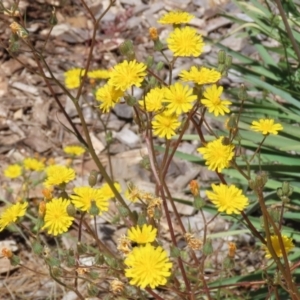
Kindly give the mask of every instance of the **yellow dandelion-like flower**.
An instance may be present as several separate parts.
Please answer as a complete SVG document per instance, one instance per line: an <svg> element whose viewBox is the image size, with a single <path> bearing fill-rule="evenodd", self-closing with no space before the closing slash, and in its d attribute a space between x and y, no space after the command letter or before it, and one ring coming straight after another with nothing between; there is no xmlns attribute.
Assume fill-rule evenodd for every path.
<svg viewBox="0 0 300 300"><path fill-rule="evenodd" d="M100 106L99 106L102 111L105 112L109 112L111 108L113 108L120 100L120 98L124 96L124 91L117 89L113 85L109 84L105 84L105 85L97 89L95 93L95 97L97 101L101 102Z"/></svg>
<svg viewBox="0 0 300 300"><path fill-rule="evenodd" d="M100 188L100 190L104 199L109 200L115 197L115 196L109 185L107 183L103 184ZM119 183L114 183L115 188L116 188L119 193L121 192L121 187Z"/></svg>
<svg viewBox="0 0 300 300"><path fill-rule="evenodd" d="M172 264L169 259L165 250L160 246L156 248L150 244L146 244L145 246L134 247L132 251L128 255L124 262L128 269L125 269L125 276L131 279L129 284L138 286L142 288L149 286L153 289L161 285L162 286L167 283L167 279L171 274L170 269L172 268Z"/></svg>
<svg viewBox="0 0 300 300"><path fill-rule="evenodd" d="M81 82L81 78L84 74L84 69L79 68L75 68L69 70L64 73L65 81L65 86L69 89L74 89L79 87Z"/></svg>
<svg viewBox="0 0 300 300"><path fill-rule="evenodd" d="M279 237L277 235L273 235L272 237L271 235L271 242L274 250L277 256L278 257L282 257L283 255L280 245L279 241ZM283 235L281 236L285 251L287 253L289 252L295 247L292 241L292 240L293 239ZM266 258L272 258L272 256L269 250L266 245L263 245L263 248L266 252Z"/></svg>
<svg viewBox="0 0 300 300"><path fill-rule="evenodd" d="M227 214L237 214L244 210L249 204L248 200L249 199L242 194L242 190L238 189L234 184L229 186L225 184L216 185L215 183L211 185L213 191L206 191L206 195L217 208L219 212L224 212Z"/></svg>
<svg viewBox="0 0 300 300"><path fill-rule="evenodd" d="M261 132L263 135L272 134L277 135L278 133L278 131L283 130L283 126L279 123L274 123L274 119L261 119L258 121L253 121L251 127L252 130L257 132Z"/></svg>
<svg viewBox="0 0 300 300"><path fill-rule="evenodd" d="M12 205L6 208L3 212L0 217L0 232L4 230L5 227L12 223L15 223L19 217L21 217L25 215L28 204L27 202L22 203L20 202L17 203Z"/></svg>
<svg viewBox="0 0 300 300"><path fill-rule="evenodd" d="M73 189L74 193L75 194L70 196L71 200L75 207L83 211L85 211L89 212L92 206L92 201L94 201L96 205L99 210L99 215L101 215L104 211L108 211L108 208L109 204L108 199L104 199L101 189L98 188L98 189L87 186L82 186L84 187L76 187Z"/></svg>
<svg viewBox="0 0 300 300"><path fill-rule="evenodd" d="M39 160L34 158L26 158L25 160L24 158L23 164L25 168L25 169L33 171L41 171L45 169L45 164Z"/></svg>
<svg viewBox="0 0 300 300"><path fill-rule="evenodd" d="M182 113L188 112L193 106L193 101L197 99L197 95L193 95L193 90L188 86L180 84L182 83L177 82L176 83L170 86L165 92L165 102L168 103L167 106L167 112L170 114L174 114L179 115Z"/></svg>
<svg viewBox="0 0 300 300"><path fill-rule="evenodd" d="M227 107L232 104L230 101L226 100L221 100L221 98L220 97L223 91L223 87L213 84L211 87L206 88L206 89L203 94L205 98L201 100L201 102L204 106L208 108L209 113L214 113L215 116L222 115L223 115L230 112L230 109Z"/></svg>
<svg viewBox="0 0 300 300"><path fill-rule="evenodd" d="M178 121L178 117L176 115L172 115L165 113L161 113L163 114L156 115L153 121L152 122L152 126L154 131L154 135L158 136L159 137L169 139L176 134L175 130L179 127L181 123Z"/></svg>
<svg viewBox="0 0 300 300"><path fill-rule="evenodd" d="M85 151L85 149L81 146L73 145L69 145L71 146L67 146L63 148L63 151L67 154L71 155L72 156L78 156L82 155Z"/></svg>
<svg viewBox="0 0 300 300"><path fill-rule="evenodd" d="M87 75L88 78L93 79L106 79L110 78L111 71L103 69L96 69L98 70L93 70L88 72Z"/></svg>
<svg viewBox="0 0 300 300"><path fill-rule="evenodd" d="M67 211L68 206L72 203L68 200L60 198L55 198L50 201L51 202L46 203L46 210L44 218L44 225L42 228L43 230L46 229L48 233L53 235L56 236L63 233L68 231L69 227L71 226L74 219L74 217L70 216Z"/></svg>
<svg viewBox="0 0 300 300"><path fill-rule="evenodd" d="M22 168L21 166L17 164L12 164L14 165L9 165L4 171L4 176L11 179L17 178L21 176L22 174Z"/></svg>
<svg viewBox="0 0 300 300"><path fill-rule="evenodd" d="M130 61L125 60L121 63L116 65L111 72L111 76L108 82L109 84L122 91L126 91L129 88L134 85L138 87L140 87L143 80L147 73L146 72L146 65L142 63L138 63L136 60Z"/></svg>
<svg viewBox="0 0 300 300"><path fill-rule="evenodd" d="M204 43L201 35L199 35L195 29L187 26L182 28L176 28L173 32L172 31L167 39L168 48L173 52L174 56L191 56L198 57L203 51Z"/></svg>
<svg viewBox="0 0 300 300"><path fill-rule="evenodd" d="M186 12L176 11L171 11L171 12L164 14L158 21L158 23L163 24L181 24L190 22L194 17L194 16Z"/></svg>
<svg viewBox="0 0 300 300"><path fill-rule="evenodd" d="M156 112L162 109L163 107L163 102L165 98L165 96L166 88L161 88L158 87L151 89L146 95L144 100L140 100L139 103L140 107L148 112Z"/></svg>
<svg viewBox="0 0 300 300"><path fill-rule="evenodd" d="M67 183L71 181L75 178L75 171L71 168L65 166L59 165L51 165L46 168L46 172L47 178L44 183L45 186L48 187Z"/></svg>
<svg viewBox="0 0 300 300"><path fill-rule="evenodd" d="M228 168L232 159L234 155L234 145L224 145L223 142L223 138L222 136L218 138L218 139L208 143L205 147L201 147L196 150L203 155L203 157L206 161L206 166L207 164L209 170L220 172L225 168Z"/></svg>
<svg viewBox="0 0 300 300"><path fill-rule="evenodd" d="M221 73L215 70L202 67L200 69L194 66L192 66L190 70L190 71L183 70L179 75L179 76L183 81L188 82L186 81L191 81L199 85L209 84L216 83L221 77Z"/></svg>
<svg viewBox="0 0 300 300"><path fill-rule="evenodd" d="M144 244L153 242L155 240L157 233L157 229L152 227L152 225L150 225L144 224L141 228L140 226L132 227L130 228L127 235L130 240L137 243L138 244Z"/></svg>

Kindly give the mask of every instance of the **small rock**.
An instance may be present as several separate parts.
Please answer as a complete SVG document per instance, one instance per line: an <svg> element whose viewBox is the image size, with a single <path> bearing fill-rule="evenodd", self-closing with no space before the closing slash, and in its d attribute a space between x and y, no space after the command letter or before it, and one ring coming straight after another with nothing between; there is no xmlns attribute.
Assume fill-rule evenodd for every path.
<svg viewBox="0 0 300 300"><path fill-rule="evenodd" d="M120 103L115 106L113 110L118 117L126 119L132 119L133 117L133 111L132 107L129 106L125 103Z"/></svg>
<svg viewBox="0 0 300 300"><path fill-rule="evenodd" d="M115 134L115 138L119 140L121 142L127 145L131 148L133 148L137 146L139 144L140 140L139 136L129 129L127 128L123 128L121 131Z"/></svg>

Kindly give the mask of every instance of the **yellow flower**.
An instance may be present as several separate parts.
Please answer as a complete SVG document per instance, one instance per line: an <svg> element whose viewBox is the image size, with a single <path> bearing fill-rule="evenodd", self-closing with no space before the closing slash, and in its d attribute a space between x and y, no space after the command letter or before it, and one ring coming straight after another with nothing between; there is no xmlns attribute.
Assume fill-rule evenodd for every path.
<svg viewBox="0 0 300 300"><path fill-rule="evenodd" d="M146 246L139 246L134 248L128 255L124 262L128 269L125 269L125 276L128 278L132 278L129 284L138 286L142 288L149 286L153 289L160 285L164 285L167 283L167 279L171 274L170 269L172 268L172 264L169 259L165 250L160 246L156 248L149 244L144 245Z"/></svg>
<svg viewBox="0 0 300 300"><path fill-rule="evenodd" d="M45 166L44 163L34 158L26 158L25 160L24 158L23 164L25 168L26 169L34 171L40 171L44 170Z"/></svg>
<svg viewBox="0 0 300 300"><path fill-rule="evenodd" d="M156 28L155 27L151 27L150 29L149 27L149 33L151 40L156 41L158 38L158 33Z"/></svg>
<svg viewBox="0 0 300 300"><path fill-rule="evenodd" d="M277 235L273 235L272 237L271 235L271 242L274 250L278 258L283 256L279 241L279 237ZM293 239L283 235L281 236L284 247L286 254L290 251L295 247L292 241L292 240ZM266 252L266 258L272 258L272 256L269 250L266 245L263 245L263 247Z"/></svg>
<svg viewBox="0 0 300 300"><path fill-rule="evenodd" d="M164 14L158 21L158 23L163 24L180 24L187 23L193 19L194 17L194 16L186 12L176 11L171 11L171 12Z"/></svg>
<svg viewBox="0 0 300 300"><path fill-rule="evenodd" d="M93 79L106 79L110 78L110 76L111 72L108 70L103 69L99 69L97 70L93 70L88 72L87 74L88 78Z"/></svg>
<svg viewBox="0 0 300 300"><path fill-rule="evenodd" d="M16 178L20 177L22 174L22 167L17 164L12 164L14 165L9 165L4 171L4 175L5 177L13 179Z"/></svg>
<svg viewBox="0 0 300 300"><path fill-rule="evenodd" d="M125 61L116 65L111 72L111 76L108 82L109 84L122 91L126 91L129 88L134 85L138 87L140 87L143 80L147 73L146 72L146 68L147 68L145 64L136 62L136 60L130 61L125 60Z"/></svg>
<svg viewBox="0 0 300 300"><path fill-rule="evenodd" d="M223 87L219 87L215 84L214 84L210 87L206 88L203 95L205 98L201 100L201 102L204 106L208 108L209 113L214 113L215 116L222 115L223 115L230 112L230 108L226 107L232 104L230 101L226 100L221 100L220 96L221 96L223 89Z"/></svg>
<svg viewBox="0 0 300 300"><path fill-rule="evenodd" d="M0 232L11 223L15 223L17 221L18 217L21 217L25 215L28 204L28 202L21 203L19 202L17 203L12 205L6 208L0 217Z"/></svg>
<svg viewBox="0 0 300 300"><path fill-rule="evenodd" d="M153 226L145 224L141 227L140 226L132 227L131 227L128 232L128 238L132 241L137 243L138 244L144 244L153 242L155 240L157 233L157 229L152 227Z"/></svg>
<svg viewBox="0 0 300 300"><path fill-rule="evenodd" d="M176 115L172 115L164 113L161 114L158 115L157 114L152 122L152 126L154 131L154 135L158 136L159 137L169 139L176 134L175 130L179 127L181 123L178 121L178 117Z"/></svg>
<svg viewBox="0 0 300 300"><path fill-rule="evenodd" d="M75 207L83 211L85 211L89 212L91 208L92 204L92 201L94 201L96 206L99 210L99 215L101 215L104 211L108 211L108 208L109 204L108 199L104 199L101 189L98 189L87 186L82 186L84 187L75 187L74 190L74 195L70 196L71 200Z"/></svg>
<svg viewBox="0 0 300 300"><path fill-rule="evenodd" d="M58 185L72 181L75 177L75 171L71 168L65 167L67 166L57 165L51 165L46 168L46 172L47 178L44 183L45 186L48 187L56 185Z"/></svg>
<svg viewBox="0 0 300 300"><path fill-rule="evenodd" d="M192 66L190 70L190 71L183 70L179 75L183 81L188 82L186 81L191 81L199 85L209 84L216 83L221 77L221 73L215 70L202 67L200 69L196 68L198 67Z"/></svg>
<svg viewBox="0 0 300 300"><path fill-rule="evenodd" d="M230 162L234 155L234 145L224 145L223 142L223 138L222 136L218 138L218 139L208 143L205 147L198 148L197 151L203 155L203 157L206 161L205 165L208 165L208 169L213 171L222 172L223 168L228 168L230 164Z"/></svg>
<svg viewBox="0 0 300 300"><path fill-rule="evenodd" d="M252 124L251 128L253 131L260 132L265 135L268 134L272 134L276 135L279 133L277 132L284 129L280 123L274 123L274 119L261 119L258 121L253 121Z"/></svg>
<svg viewBox="0 0 300 300"><path fill-rule="evenodd" d="M146 95L144 100L140 100L139 103L140 107L148 112L156 112L162 109L163 108L163 104L166 88L162 88L156 87L152 89L151 89Z"/></svg>
<svg viewBox="0 0 300 300"><path fill-rule="evenodd" d="M70 200L59 198L58 199L54 198L50 202L46 203L46 212L44 218L45 225L41 228L47 230L49 234L51 234L55 236L63 233L68 231L69 227L71 226L74 219L74 217L70 216L67 211L68 206L71 204Z"/></svg>
<svg viewBox="0 0 300 300"><path fill-rule="evenodd" d="M103 198L108 201L109 200L115 197L115 196L109 185L106 183L104 183L100 188L101 193ZM119 183L114 183L115 188L116 188L119 193L121 192L121 187Z"/></svg>
<svg viewBox="0 0 300 300"><path fill-rule="evenodd" d="M81 78L84 74L84 69L79 68L75 68L70 70L69 70L64 73L65 81L65 86L69 89L74 89L79 87L81 82Z"/></svg>
<svg viewBox="0 0 300 300"><path fill-rule="evenodd" d="M180 115L181 113L188 112L193 106L193 101L197 99L197 95L193 95L193 90L188 86L182 85L181 83L177 82L176 83L170 86L165 92L165 102L168 103L167 106L167 113L172 114Z"/></svg>
<svg viewBox="0 0 300 300"><path fill-rule="evenodd" d="M116 89L113 85L109 84L105 84L105 85L101 87L96 90L95 95L97 101L102 102L99 107L104 112L109 112L111 108L112 108L119 102L121 97L123 97L124 93L121 89Z"/></svg>
<svg viewBox="0 0 300 300"><path fill-rule="evenodd" d="M242 194L242 190L238 189L234 184L229 186L225 184L215 185L217 184L211 184L213 192L211 191L206 191L206 195L217 208L219 212L224 212L227 214L237 214L244 210L249 204L248 200L249 199Z"/></svg>
<svg viewBox="0 0 300 300"><path fill-rule="evenodd" d="M168 48L174 53L174 56L191 56L198 57L203 51L204 43L201 35L197 34L197 31L193 28L186 26L188 27L179 28L175 28L175 30L174 31L170 33L169 37L167 39Z"/></svg>
<svg viewBox="0 0 300 300"><path fill-rule="evenodd" d="M67 146L63 148L63 151L67 154L74 156L78 156L82 155L85 151L85 150L82 146L70 145L72 146Z"/></svg>
<svg viewBox="0 0 300 300"><path fill-rule="evenodd" d="M128 188L125 193L125 197L130 201L134 203L135 202L139 200L142 196L142 194L140 190L135 186L133 184L129 184L128 187Z"/></svg>

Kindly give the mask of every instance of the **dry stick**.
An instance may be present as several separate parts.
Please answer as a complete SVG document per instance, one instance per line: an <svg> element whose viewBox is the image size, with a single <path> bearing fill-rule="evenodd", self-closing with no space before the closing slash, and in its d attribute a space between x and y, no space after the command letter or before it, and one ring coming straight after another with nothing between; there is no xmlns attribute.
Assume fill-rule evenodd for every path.
<svg viewBox="0 0 300 300"><path fill-rule="evenodd" d="M161 297L157 294L151 289L150 288L146 288L144 289L156 299L159 300L163 300L165 299Z"/></svg>

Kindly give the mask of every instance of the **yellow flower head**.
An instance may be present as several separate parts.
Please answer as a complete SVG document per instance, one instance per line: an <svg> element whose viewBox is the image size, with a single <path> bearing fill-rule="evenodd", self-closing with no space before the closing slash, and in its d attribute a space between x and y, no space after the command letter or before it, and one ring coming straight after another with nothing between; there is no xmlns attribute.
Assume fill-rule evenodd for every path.
<svg viewBox="0 0 300 300"><path fill-rule="evenodd" d="M274 250L277 256L278 257L282 257L283 255L280 245L279 238L277 235L273 235L272 237L271 235L271 242ZM292 241L292 240L293 239L283 235L281 236L284 247L286 254L292 250L295 247ZM266 258L272 258L272 256L269 250L266 245L263 245L263 247L266 252Z"/></svg>
<svg viewBox="0 0 300 300"><path fill-rule="evenodd" d="M81 82L81 78L84 74L84 69L79 68L75 68L69 70L64 73L65 81L65 86L69 89L74 89L79 87Z"/></svg>
<svg viewBox="0 0 300 300"><path fill-rule="evenodd" d="M187 26L182 28L177 28L171 33L167 39L168 48L173 52L174 56L191 56L198 57L203 51L204 43L201 35L199 35L195 29Z"/></svg>
<svg viewBox="0 0 300 300"><path fill-rule="evenodd" d="M132 241L137 243L138 244L144 244L153 242L155 240L157 233L157 229L152 227L153 226L145 224L141 227L140 226L132 227L131 227L128 232L128 238Z"/></svg>
<svg viewBox="0 0 300 300"><path fill-rule="evenodd" d="M126 91L129 88L134 85L138 87L140 87L143 80L147 73L146 72L146 65L142 63L138 63L136 60L130 61L125 60L125 61L116 65L111 72L111 76L108 82L109 84L122 91Z"/></svg>
<svg viewBox="0 0 300 300"><path fill-rule="evenodd" d="M137 187L132 184L130 184L129 183L128 188L125 193L125 197L130 201L133 202L133 203L137 201L141 198L142 198L142 193Z"/></svg>
<svg viewBox="0 0 300 300"><path fill-rule="evenodd" d="M206 191L206 195L217 208L219 212L224 212L227 214L237 214L244 210L248 206L249 202L247 197L242 194L242 190L238 189L234 184L229 186L225 184L215 185L217 184L212 184L212 188L213 192L211 191Z"/></svg>
<svg viewBox="0 0 300 300"><path fill-rule="evenodd" d="M91 79L106 79L110 78L110 76L111 72L108 70L103 69L99 69L97 70L90 71L87 73L87 77Z"/></svg>
<svg viewBox="0 0 300 300"><path fill-rule="evenodd" d="M205 98L201 100L201 102L204 106L208 108L209 113L214 113L215 116L218 116L219 114L223 116L225 113L229 113L230 111L231 110L227 107L232 104L230 101L226 100L221 100L221 98L220 97L223 91L223 87L219 86L219 87L215 84L214 83L211 87L207 87L203 94Z"/></svg>
<svg viewBox="0 0 300 300"><path fill-rule="evenodd" d="M223 142L223 138L222 136L218 138L218 139L208 143L205 147L201 147L196 150L203 155L203 157L206 161L205 165L208 165L208 169L213 171L222 172L223 168L228 168L232 159L234 155L234 145L224 145Z"/></svg>
<svg viewBox="0 0 300 300"><path fill-rule="evenodd" d="M25 169L35 171L40 171L44 170L45 166L45 164L39 160L38 160L34 158L26 158L25 160L24 158L23 164L25 168Z"/></svg>
<svg viewBox="0 0 300 300"><path fill-rule="evenodd" d="M167 113L172 114L180 115L182 113L188 112L193 106L193 101L197 99L197 95L193 95L193 91L189 86L176 82L176 83L170 86L165 92L165 102L168 103L167 106Z"/></svg>
<svg viewBox="0 0 300 300"><path fill-rule="evenodd" d="M9 165L4 171L4 175L5 177L13 179L16 178L20 177L22 174L22 168L21 166L17 164L12 164L14 165Z"/></svg>
<svg viewBox="0 0 300 300"><path fill-rule="evenodd" d="M46 168L46 172L47 178L44 183L45 187L50 187L56 185L58 185L72 181L75 177L75 171L71 168L65 167L67 166L57 165L51 165Z"/></svg>
<svg viewBox="0 0 300 300"><path fill-rule="evenodd" d="M83 211L85 211L89 212L91 208L92 204L92 201L94 201L96 206L99 210L99 215L101 215L104 211L108 211L108 208L109 204L108 199L104 199L101 189L98 188L98 189L87 186L82 186L84 187L75 187L74 190L74 195L70 196L71 200L75 207Z"/></svg>
<svg viewBox="0 0 300 300"><path fill-rule="evenodd" d="M72 146L67 146L63 148L63 151L67 154L74 156L78 156L82 155L85 151L85 150L82 146L70 145Z"/></svg>
<svg viewBox="0 0 300 300"><path fill-rule="evenodd" d="M44 225L42 228L43 230L46 229L48 233L53 235L56 236L63 233L68 231L69 227L71 226L74 219L74 217L70 216L67 212L67 208L71 203L70 201L65 199L59 198L58 199L54 198L50 202L46 203L46 210L44 218Z"/></svg>
<svg viewBox="0 0 300 300"><path fill-rule="evenodd" d="M102 195L104 199L109 200L115 197L115 196L109 185L106 183L104 183L100 188ZM116 182L115 184L114 182L114 186L119 193L121 192L121 188L120 184Z"/></svg>
<svg viewBox="0 0 300 300"><path fill-rule="evenodd" d="M221 73L215 70L202 67L200 69L194 66L192 66L190 70L190 71L183 70L179 75L183 81L188 82L186 81L191 81L199 85L209 84L216 83L221 77Z"/></svg>
<svg viewBox="0 0 300 300"><path fill-rule="evenodd" d="M156 28L155 27L151 27L150 29L149 27L149 33L151 40L152 40L154 41L158 39L158 33Z"/></svg>
<svg viewBox="0 0 300 300"><path fill-rule="evenodd" d="M140 100L139 103L140 107L148 112L156 112L162 109L163 107L163 102L165 98L165 96L166 88L162 88L156 87L152 89L146 94L146 95L144 100Z"/></svg>
<svg viewBox="0 0 300 300"><path fill-rule="evenodd" d="M18 217L21 217L25 215L28 204L27 202L22 203L20 202L17 203L12 205L6 208L3 212L0 217L0 232L11 223L15 223L17 221Z"/></svg>
<svg viewBox="0 0 300 300"><path fill-rule="evenodd" d="M124 96L124 91L115 88L113 85L109 84L105 84L105 85L101 87L96 90L95 95L97 101L101 102L100 106L99 106L102 111L106 113L110 111L110 109L114 107L120 100L120 98Z"/></svg>
<svg viewBox="0 0 300 300"><path fill-rule="evenodd" d="M194 17L194 16L186 12L176 11L171 11L171 12L164 14L158 21L158 23L163 24L181 24L190 22Z"/></svg>
<svg viewBox="0 0 300 300"><path fill-rule="evenodd" d="M284 129L280 123L274 123L274 119L261 119L258 121L253 121L252 124L251 128L253 131L260 132L264 135L268 134L272 134L276 135L279 133L277 132Z"/></svg>
<svg viewBox="0 0 300 300"><path fill-rule="evenodd" d="M178 117L175 115L171 115L166 113L162 113L160 114L155 116L154 120L152 122L152 126L154 131L154 135L158 136L159 137L169 139L176 134L175 130L179 127L181 123L178 121Z"/></svg>
<svg viewBox="0 0 300 300"><path fill-rule="evenodd" d="M156 248L149 244L144 245L146 246L139 246L134 248L128 255L124 262L128 269L125 269L125 276L131 279L129 284L138 286L145 289L148 285L152 290L160 285L164 286L167 282L167 278L171 275L170 269L172 268L172 264L169 259L165 250L160 246Z"/></svg>

